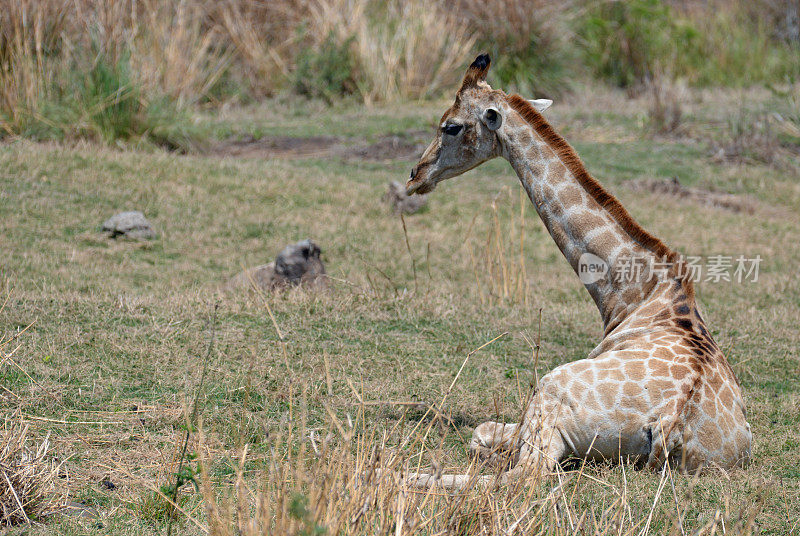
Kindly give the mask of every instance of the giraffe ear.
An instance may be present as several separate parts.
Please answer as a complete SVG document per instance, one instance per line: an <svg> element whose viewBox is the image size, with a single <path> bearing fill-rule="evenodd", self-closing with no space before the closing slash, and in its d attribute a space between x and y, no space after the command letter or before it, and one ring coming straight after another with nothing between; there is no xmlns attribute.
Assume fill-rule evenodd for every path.
<svg viewBox="0 0 800 536"><path fill-rule="evenodd" d="M485 81L489 68L491 60L488 54L480 54L471 64L467 70L464 77L460 91L468 88L477 86L478 82Z"/></svg>
<svg viewBox="0 0 800 536"><path fill-rule="evenodd" d="M501 126L503 122L503 118L502 113L495 108L490 107L485 109L481 115L481 119L488 129L492 131L496 131Z"/></svg>
<svg viewBox="0 0 800 536"><path fill-rule="evenodd" d="M549 99L532 99L528 101L538 112L542 113L552 105L553 101Z"/></svg>

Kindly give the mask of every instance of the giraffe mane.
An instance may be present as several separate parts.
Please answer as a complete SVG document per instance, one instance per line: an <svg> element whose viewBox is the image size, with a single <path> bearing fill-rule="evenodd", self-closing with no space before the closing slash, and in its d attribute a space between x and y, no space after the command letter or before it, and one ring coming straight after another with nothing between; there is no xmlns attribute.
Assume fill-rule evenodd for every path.
<svg viewBox="0 0 800 536"><path fill-rule="evenodd" d="M616 197L609 193L595 178L590 175L574 149L527 100L516 94L507 97L507 103L526 121L531 125L536 132L558 156L563 163L590 196L614 218L631 238L645 248L671 261L676 257L677 253L647 231L637 223Z"/></svg>

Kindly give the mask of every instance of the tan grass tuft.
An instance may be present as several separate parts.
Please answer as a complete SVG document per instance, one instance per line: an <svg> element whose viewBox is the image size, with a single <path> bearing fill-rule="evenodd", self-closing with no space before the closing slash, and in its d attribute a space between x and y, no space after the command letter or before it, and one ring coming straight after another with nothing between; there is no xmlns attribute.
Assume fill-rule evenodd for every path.
<svg viewBox="0 0 800 536"><path fill-rule="evenodd" d="M5 416L0 431L0 526L26 523L46 515L65 504L67 495L66 486L56 484L61 466L48 455L49 445L49 434L36 446L31 446L28 440L29 425L22 420L20 411L14 414ZM11 336L0 334L0 367L13 360L13 355L20 346L14 342L29 329L26 328ZM7 286L7 282L3 282L6 287L0 303L0 314L4 311L10 297L10 291ZM9 389L4 389L7 394L13 394Z"/></svg>
<svg viewBox="0 0 800 536"><path fill-rule="evenodd" d="M0 525L12 525L29 522L40 518L65 505L66 493L63 486L57 485L60 466L48 455L49 445L49 435L36 446L31 446L28 437L29 427L18 418L6 417L0 430L0 509Z"/></svg>
<svg viewBox="0 0 800 536"><path fill-rule="evenodd" d="M492 42L498 50L509 56L527 54L532 38L536 39L537 52L550 51L562 45L564 40L572 35L569 26L564 22L570 18L569 12L576 9L572 1L555 2L551 0L459 0L457 3L459 16L468 22L469 26L485 40ZM537 73L529 73L533 76Z"/></svg>
<svg viewBox="0 0 800 536"><path fill-rule="evenodd" d="M648 110L648 117L652 128L658 133L676 133L681 125L683 113L683 106L687 93L685 85L681 81L676 81L671 77L657 76L648 83L650 99L650 106Z"/></svg>
<svg viewBox="0 0 800 536"><path fill-rule="evenodd" d="M352 48L358 65L360 85L359 91L366 102L397 99L402 97L415 99L429 96L443 89L454 87L462 73L462 64L469 55L475 41L466 23L454 15L443 1L426 2L419 0L403 1L393 0L384 4L382 13L375 14L375 9L382 4L371 0L319 0L311 10L311 21L315 36L322 40L332 33L341 44L352 39Z"/></svg>
<svg viewBox="0 0 800 536"><path fill-rule="evenodd" d="M486 238L474 245L473 241L481 239L476 228L474 219L463 242L467 250L479 295L482 304L516 303L527 306L530 293L529 276L526 268L525 235L525 211L529 202L525 196L524 190L519 189L517 201L513 190L504 188L495 197L490 204L491 216L491 224L486 233ZM509 214L501 220L509 222L505 225L501 223L500 212Z"/></svg>

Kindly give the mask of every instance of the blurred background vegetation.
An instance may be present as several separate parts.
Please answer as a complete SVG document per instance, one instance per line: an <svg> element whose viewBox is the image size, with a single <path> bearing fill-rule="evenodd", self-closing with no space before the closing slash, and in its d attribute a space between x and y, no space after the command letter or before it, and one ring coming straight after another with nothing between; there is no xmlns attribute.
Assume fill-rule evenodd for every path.
<svg viewBox="0 0 800 536"><path fill-rule="evenodd" d="M184 148L194 135L189 111L294 94L333 103L342 99L365 103L436 98L453 92L466 63L478 51L488 51L495 60L491 81L504 89L532 96L559 96L579 84L600 83L621 87L634 94L652 89L658 102L673 86L736 87L763 85L784 92L800 79L800 25L797 0L642 0L577 2L560 0L456 0L456 6L442 0L221 0L0 0L0 136L23 136L38 139L88 138L109 143L141 138L169 148Z"/></svg>

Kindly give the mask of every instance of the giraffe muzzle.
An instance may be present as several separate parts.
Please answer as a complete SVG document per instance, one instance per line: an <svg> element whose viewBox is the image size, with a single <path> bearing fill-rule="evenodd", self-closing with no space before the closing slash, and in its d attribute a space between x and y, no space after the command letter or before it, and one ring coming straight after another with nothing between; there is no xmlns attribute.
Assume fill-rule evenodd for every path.
<svg viewBox="0 0 800 536"><path fill-rule="evenodd" d="M435 181L431 181L430 178L429 173L426 173L428 166L425 164L419 164L412 169L406 187L406 194L410 196L415 193L418 194L425 194L430 192L434 189L436 185Z"/></svg>
<svg viewBox="0 0 800 536"><path fill-rule="evenodd" d="M428 192L434 188L425 188L425 181L419 177L419 166L414 166L411 170L411 174L408 178L408 182L406 184L406 195L411 195L417 193L422 194Z"/></svg>
<svg viewBox="0 0 800 536"><path fill-rule="evenodd" d="M420 194L420 195L429 193L434 189L435 183L426 182L417 178L409 180L406 185L406 195Z"/></svg>
<svg viewBox="0 0 800 536"><path fill-rule="evenodd" d="M406 185L406 195L412 195L418 191L422 185L422 181L417 177L419 166L414 166L411 171L409 178Z"/></svg>

